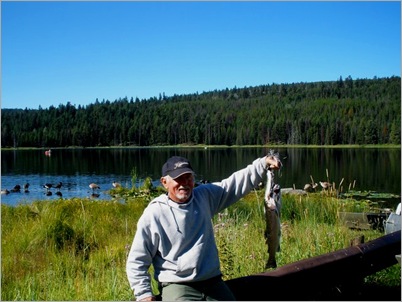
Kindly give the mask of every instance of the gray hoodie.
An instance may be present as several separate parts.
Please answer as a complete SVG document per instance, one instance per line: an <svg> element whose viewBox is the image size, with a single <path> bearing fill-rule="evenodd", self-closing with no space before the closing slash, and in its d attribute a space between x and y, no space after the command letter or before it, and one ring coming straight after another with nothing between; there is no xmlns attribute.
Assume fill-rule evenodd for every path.
<svg viewBox="0 0 402 302"><path fill-rule="evenodd" d="M152 295L151 286L151 279L148 271L152 263L154 268L154 278L160 282L188 282L205 280L221 274L217 249L214 236L212 217L216 214L234 203L253 189L261 182L266 172L266 157L255 160L245 168L234 173L228 178L216 183L200 185L194 188L192 196L188 202L181 204L170 200L166 194L161 195L150 202L137 223L137 229L126 264L127 277L137 299L138 300Z"/></svg>

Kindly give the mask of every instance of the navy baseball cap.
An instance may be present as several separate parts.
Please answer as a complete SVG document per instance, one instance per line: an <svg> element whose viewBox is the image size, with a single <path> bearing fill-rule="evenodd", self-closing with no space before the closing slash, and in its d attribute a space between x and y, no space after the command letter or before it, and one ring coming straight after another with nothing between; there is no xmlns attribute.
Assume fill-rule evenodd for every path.
<svg viewBox="0 0 402 302"><path fill-rule="evenodd" d="M169 158L163 166L162 169L162 175L163 177L168 175L174 179L184 174L189 173L195 174L188 159L178 156L174 156L170 158Z"/></svg>

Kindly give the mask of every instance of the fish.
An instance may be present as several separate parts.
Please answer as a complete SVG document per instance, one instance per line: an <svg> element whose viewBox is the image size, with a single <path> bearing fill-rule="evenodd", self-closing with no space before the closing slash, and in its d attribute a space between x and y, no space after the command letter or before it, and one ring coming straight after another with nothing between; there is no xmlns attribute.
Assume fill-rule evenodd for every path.
<svg viewBox="0 0 402 302"><path fill-rule="evenodd" d="M281 189L280 185L274 183L274 175L272 170L268 169L267 174L267 182L265 194L264 199L264 212L265 216L266 226L264 234L265 239L268 249L268 259L266 263L265 269L277 268L276 253L281 251L280 245L281 235L281 224L280 220L282 203L281 200ZM279 162L279 157L276 153L275 155ZM273 153L271 151L271 156Z"/></svg>

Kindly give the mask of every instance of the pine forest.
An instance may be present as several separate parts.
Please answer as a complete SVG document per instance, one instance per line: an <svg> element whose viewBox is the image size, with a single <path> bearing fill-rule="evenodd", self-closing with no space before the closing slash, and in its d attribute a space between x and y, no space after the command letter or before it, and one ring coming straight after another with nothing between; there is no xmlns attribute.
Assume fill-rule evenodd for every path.
<svg viewBox="0 0 402 302"><path fill-rule="evenodd" d="M270 84L251 87L226 89L192 94L167 96L163 93L148 99L129 98L125 97L113 101L96 99L91 105L77 107L69 102L55 107L32 109L1 109L1 147L36 147L54 148L58 147L149 146L192 145L262 145L273 144L296 145L352 145L401 144L401 78L396 76L384 78L362 79L353 80L349 75L345 80L340 77L337 81L284 84Z"/></svg>

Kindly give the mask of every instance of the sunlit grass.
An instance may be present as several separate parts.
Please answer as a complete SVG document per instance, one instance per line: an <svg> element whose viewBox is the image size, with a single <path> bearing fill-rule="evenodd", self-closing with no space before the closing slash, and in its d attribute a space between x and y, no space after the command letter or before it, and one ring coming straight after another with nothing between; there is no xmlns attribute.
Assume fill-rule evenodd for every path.
<svg viewBox="0 0 402 302"><path fill-rule="evenodd" d="M125 274L125 263L127 252L136 228L136 223L146 204L142 202L131 201L124 204L105 201L92 201L84 199L73 199L54 202L47 201L36 202L31 205L18 206L14 208L2 205L2 300L128 300L132 295L127 285Z"/></svg>

